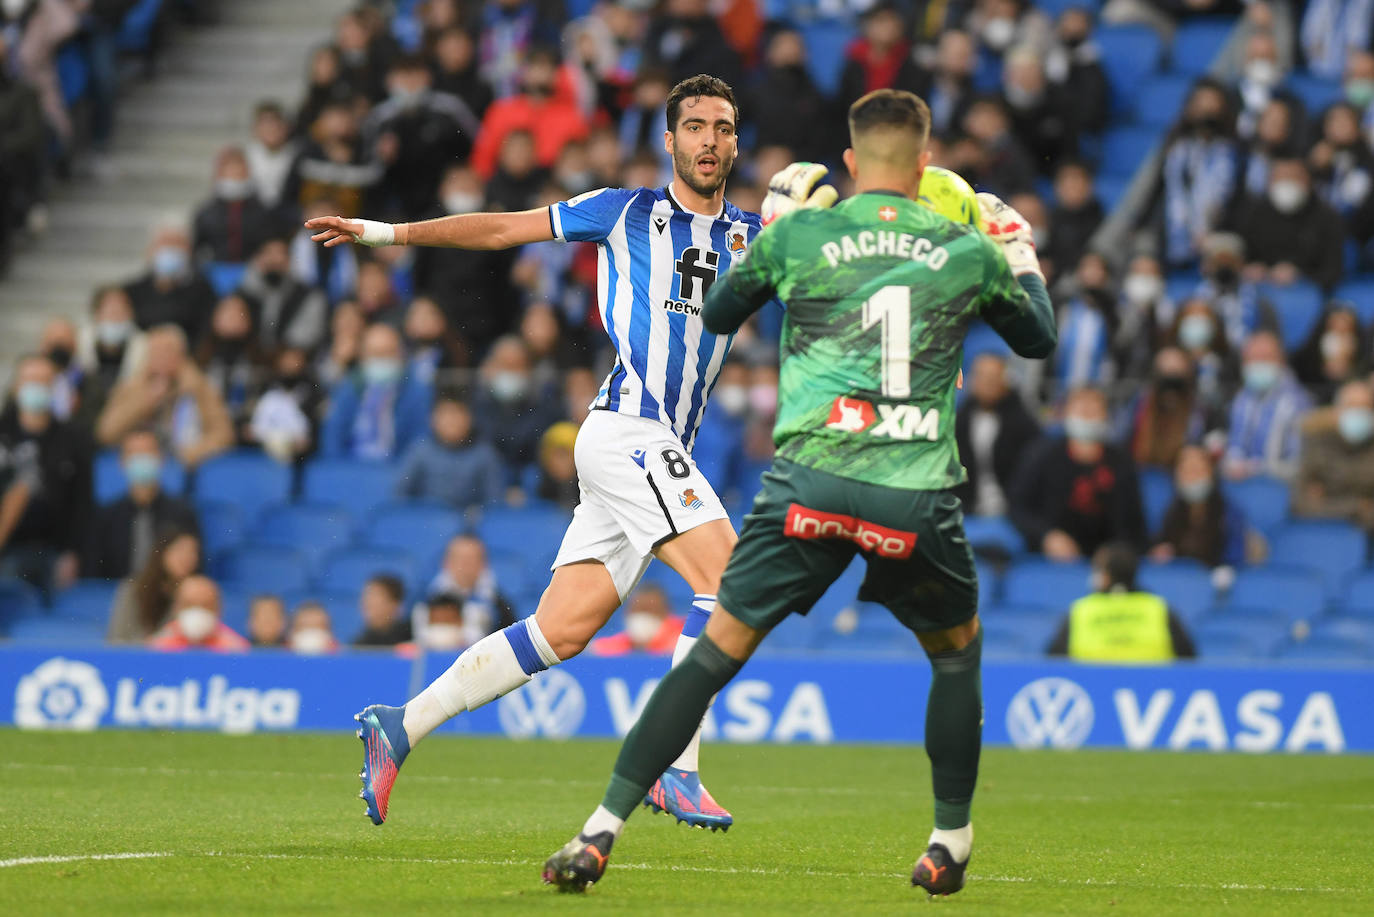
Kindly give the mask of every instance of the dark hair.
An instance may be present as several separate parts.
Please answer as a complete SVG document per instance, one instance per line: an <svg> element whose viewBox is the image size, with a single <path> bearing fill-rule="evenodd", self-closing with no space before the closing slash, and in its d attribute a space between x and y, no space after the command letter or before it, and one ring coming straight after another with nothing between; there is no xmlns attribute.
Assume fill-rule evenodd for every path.
<svg viewBox="0 0 1374 917"><path fill-rule="evenodd" d="M260 100L255 106L254 111L254 121L265 115L271 115L283 120L288 120L284 107L278 100L270 99Z"/></svg>
<svg viewBox="0 0 1374 917"><path fill-rule="evenodd" d="M850 106L848 116L851 138L877 128L887 127L904 128L918 135L923 148L929 137L931 122L931 115L927 104L913 93L891 89L877 89L861 97Z"/></svg>
<svg viewBox="0 0 1374 917"><path fill-rule="evenodd" d="M395 58L391 63L388 69L389 73L423 71L428 73L428 65L424 57L417 54L404 54Z"/></svg>
<svg viewBox="0 0 1374 917"><path fill-rule="evenodd" d="M161 533L155 548L150 554L141 571L138 571L132 582L133 597L138 609L139 622L145 634L152 634L160 627L171 608L174 591L178 583L170 580L163 565L163 559L168 548L181 537L191 537L197 539L198 555L204 551L199 536L192 530L171 529ZM192 575L199 571L201 565L198 558L196 569L192 571Z"/></svg>
<svg viewBox="0 0 1374 917"><path fill-rule="evenodd" d="M732 88L724 80L705 74L699 74L681 81L672 88L668 96L665 108L668 131L676 130L681 106L684 100L705 97L721 98L732 106L736 123L739 119L739 110Z"/></svg>
<svg viewBox="0 0 1374 917"><path fill-rule="evenodd" d="M404 600L405 587L402 581L398 576L388 573L382 573L371 576L366 582L367 585L377 585L394 601L398 603Z"/></svg>
<svg viewBox="0 0 1374 917"><path fill-rule="evenodd" d="M96 287L92 295L90 307L92 313L97 312L101 303L106 296L115 292L125 293L126 302L129 299L122 286L118 284L105 284Z"/></svg>
<svg viewBox="0 0 1374 917"><path fill-rule="evenodd" d="M458 611L459 615L462 615L464 602L461 597L451 592L443 592L427 598L427 605L431 611L437 607L451 607Z"/></svg>
<svg viewBox="0 0 1374 917"><path fill-rule="evenodd" d="M1094 567L1106 573L1109 587L1122 586L1129 590L1135 590L1139 559L1137 553L1130 544L1118 541L1107 544L1100 549L1094 559Z"/></svg>

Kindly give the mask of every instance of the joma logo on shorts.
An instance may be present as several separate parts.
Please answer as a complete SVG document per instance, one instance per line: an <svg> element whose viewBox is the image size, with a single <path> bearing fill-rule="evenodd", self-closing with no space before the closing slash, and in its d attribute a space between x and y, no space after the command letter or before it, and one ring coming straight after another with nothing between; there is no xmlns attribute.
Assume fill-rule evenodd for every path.
<svg viewBox="0 0 1374 917"><path fill-rule="evenodd" d="M837 538L852 541L862 549L890 559L907 559L913 551L917 538L915 533L884 527L855 517L824 512L792 503L786 516L784 532L788 536L808 540Z"/></svg>
<svg viewBox="0 0 1374 917"><path fill-rule="evenodd" d="M866 432L871 435L906 441L916 439L938 441L940 419L938 409L932 408L924 411L917 406L906 404L880 404L876 406L865 400L840 396L835 399L826 426L831 429L852 433Z"/></svg>

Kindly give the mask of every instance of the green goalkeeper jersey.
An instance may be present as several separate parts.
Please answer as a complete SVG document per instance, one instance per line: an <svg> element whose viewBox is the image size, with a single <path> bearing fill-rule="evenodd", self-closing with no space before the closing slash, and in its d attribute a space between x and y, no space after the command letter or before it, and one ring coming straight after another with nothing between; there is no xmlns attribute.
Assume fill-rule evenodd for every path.
<svg viewBox="0 0 1374 917"><path fill-rule="evenodd" d="M972 226L952 222L902 195L868 191L826 210L804 209L783 216L756 237L744 259L708 292L703 316L709 331L734 331L750 313L776 295L786 306L780 349L779 407L774 432L776 456L820 471L860 481L909 490L939 490L955 486L967 479L955 444L955 397L965 335L972 320L982 317L1022 356L1043 357L1052 351L1056 339L1054 317L1042 282L1035 276L1017 281L996 243Z"/></svg>

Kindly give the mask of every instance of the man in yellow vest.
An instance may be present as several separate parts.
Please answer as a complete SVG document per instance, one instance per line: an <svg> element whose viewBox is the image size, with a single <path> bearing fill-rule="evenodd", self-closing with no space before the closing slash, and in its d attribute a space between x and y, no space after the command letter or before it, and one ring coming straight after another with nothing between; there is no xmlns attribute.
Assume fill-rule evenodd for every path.
<svg viewBox="0 0 1374 917"><path fill-rule="evenodd" d="M1161 597L1137 590L1135 582L1139 558L1130 546L1119 542L1104 546L1094 555L1092 571L1093 593L1074 602L1048 649L1050 655L1066 655L1081 661L1117 663L1155 663L1194 657L1196 653L1193 642L1178 617Z"/></svg>

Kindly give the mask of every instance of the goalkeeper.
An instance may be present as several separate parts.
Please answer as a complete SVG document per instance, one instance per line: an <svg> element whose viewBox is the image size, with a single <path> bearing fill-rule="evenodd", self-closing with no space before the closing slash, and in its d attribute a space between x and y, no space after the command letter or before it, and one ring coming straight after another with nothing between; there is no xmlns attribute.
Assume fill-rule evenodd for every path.
<svg viewBox="0 0 1374 917"><path fill-rule="evenodd" d="M966 479L954 440L954 394L966 330L975 317L987 320L1022 357L1045 358L1057 344L1055 322L1027 223L992 195L978 195L987 234L916 204L931 116L925 103L907 91L877 90L856 101L848 113L852 147L843 154L858 193L832 209L799 209L781 216L755 240L748 256L710 290L703 319L713 333L730 333L775 295L786 302L774 460L724 572L716 611L691 653L661 681L622 747L605 798L576 837L548 860L544 880L577 891L599 879L623 822L693 734L712 697L732 679L770 629L794 612L805 614L860 551L868 563L859 598L883 604L916 634L934 670L926 710L925 740L932 771L935 827L911 881L933 895L962 889L973 838L970 813L981 747L980 633L976 573L954 488Z"/></svg>

